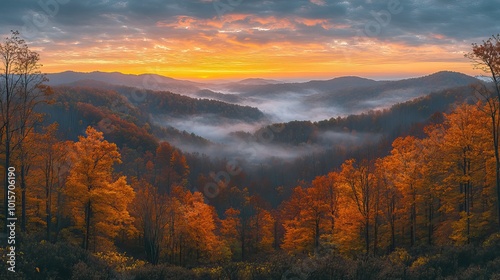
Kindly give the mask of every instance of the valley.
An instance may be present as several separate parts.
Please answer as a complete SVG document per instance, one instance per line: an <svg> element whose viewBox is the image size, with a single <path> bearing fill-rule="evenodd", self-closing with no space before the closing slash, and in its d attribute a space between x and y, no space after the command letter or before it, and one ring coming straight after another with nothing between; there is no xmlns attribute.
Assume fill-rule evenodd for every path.
<svg viewBox="0 0 500 280"><path fill-rule="evenodd" d="M0 170L0 279L109 280L401 280L500 279L500 33L500 6L493 1L307 0L288 1L238 0L119 0L43 0L39 1L10 1L0 8Z"/></svg>

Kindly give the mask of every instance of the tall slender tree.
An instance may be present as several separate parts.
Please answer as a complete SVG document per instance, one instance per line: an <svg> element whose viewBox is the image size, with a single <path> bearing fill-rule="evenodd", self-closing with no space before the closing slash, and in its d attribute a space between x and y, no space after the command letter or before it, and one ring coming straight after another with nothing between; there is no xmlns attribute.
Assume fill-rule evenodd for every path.
<svg viewBox="0 0 500 280"><path fill-rule="evenodd" d="M130 215L127 208L134 198L135 192L127 183L124 176L114 180L113 175L113 163L120 163L120 156L116 144L104 140L103 134L88 126L86 131L87 137L80 136L79 141L75 143L75 150L72 156L73 164L71 168L67 184L66 195L71 198L72 213L75 224L83 231L82 247L89 251L91 239L97 245L97 239L108 242L118 234L119 230L131 225L133 220Z"/></svg>
<svg viewBox="0 0 500 280"><path fill-rule="evenodd" d="M491 136L494 147L495 160L496 166L496 183L498 230L500 230L500 152L499 147L500 141L500 34L493 36L481 44L474 43L472 46L472 51L466 55L475 65L475 67L490 75L491 81L491 85L478 85L476 88L476 92L480 95L487 105L487 112L491 120Z"/></svg>
<svg viewBox="0 0 500 280"><path fill-rule="evenodd" d="M132 205L133 211L136 218L137 228L141 231L144 244L144 247L148 261L154 265L158 264L161 253L162 247L164 247L164 239L168 225L168 197L164 194L159 193L157 188L154 187L145 180L137 181L139 180L134 179L132 184L136 190L137 195Z"/></svg>
<svg viewBox="0 0 500 280"><path fill-rule="evenodd" d="M5 39L4 43L0 43L0 134L5 153L5 170L11 166L12 156L13 149L20 149L19 166L21 190L22 208L22 219L21 226L24 231L26 223L26 174L29 168L25 149L23 145L25 139L35 125L40 119L40 115L36 113L35 108L39 103L45 101L44 96L50 92L49 88L43 85L47 80L45 76L40 72L39 54L30 50L24 40L20 38L19 32L13 30L11 36ZM4 212L7 213L7 176L5 176L4 195ZM4 229L6 231L7 220Z"/></svg>
<svg viewBox="0 0 500 280"><path fill-rule="evenodd" d="M342 166L340 174L343 182L351 191L350 196L355 208L357 209L359 213L363 218L364 237L366 254L369 254L370 250L370 242L371 238L370 233L374 213L375 191L374 176L371 163L365 160L358 164L354 159L346 161Z"/></svg>

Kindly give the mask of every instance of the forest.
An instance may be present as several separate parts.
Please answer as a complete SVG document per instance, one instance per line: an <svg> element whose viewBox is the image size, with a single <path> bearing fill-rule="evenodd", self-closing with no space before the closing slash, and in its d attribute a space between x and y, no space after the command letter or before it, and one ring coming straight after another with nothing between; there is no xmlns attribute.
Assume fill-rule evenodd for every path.
<svg viewBox="0 0 500 280"><path fill-rule="evenodd" d="M184 151L175 144L180 142L217 149L218 144L191 133L157 125L150 119L150 112L179 116L201 113L218 114L223 117L258 122L265 117L257 108L188 97L169 92L146 90L147 98L134 107L128 103L137 89L129 87L97 88L82 85L50 87L40 65L40 54L30 49L16 31L0 45L0 128L2 172L2 238L0 279L500 279L500 47L500 37L494 36L481 44L474 44L467 58L491 75L492 81L445 90L438 89L430 95L394 105L390 108L316 122L298 121L263 126L253 133L237 132L232 136L249 144L264 140L266 131L273 135L273 145L322 145L324 132L352 135L367 135L365 141L349 146L350 138L329 144L329 149L288 160L273 158L261 163ZM8 269L12 244L8 242L10 201L15 201L15 273ZM15 198L9 190L11 175L15 175Z"/></svg>

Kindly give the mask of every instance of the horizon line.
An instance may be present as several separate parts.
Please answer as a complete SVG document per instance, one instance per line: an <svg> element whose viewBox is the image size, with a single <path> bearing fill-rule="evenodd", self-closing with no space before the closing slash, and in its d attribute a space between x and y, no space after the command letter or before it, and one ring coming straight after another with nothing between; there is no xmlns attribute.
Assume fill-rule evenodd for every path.
<svg viewBox="0 0 500 280"><path fill-rule="evenodd" d="M43 74L50 75L67 73L88 74L96 73L130 75L135 76L151 75L155 75L167 78L181 81L198 82L210 82L214 83L235 82L254 79L267 80L278 82L298 82L321 81L326 81L334 79L349 77L353 77L366 79L370 79L376 81L393 81L417 78L428 76L443 72L447 72L463 74L472 77L485 77L485 75L478 75L480 74L473 75L463 72L448 70L443 70L426 73L415 73L408 75L386 74L382 74L382 76L366 75L339 75L328 77L324 75L316 77L305 77L309 75L304 75L304 77L278 77L256 76L224 78L205 78L193 77L189 78L183 77L178 77L156 73L129 73L117 71L102 71L100 70L86 71L64 70L66 71L54 72L43 72Z"/></svg>

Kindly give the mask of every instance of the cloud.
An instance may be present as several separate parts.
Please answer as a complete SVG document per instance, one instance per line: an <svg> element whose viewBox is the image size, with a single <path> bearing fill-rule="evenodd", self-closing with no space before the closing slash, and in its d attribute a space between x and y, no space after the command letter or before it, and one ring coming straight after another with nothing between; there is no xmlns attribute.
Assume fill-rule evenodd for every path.
<svg viewBox="0 0 500 280"><path fill-rule="evenodd" d="M259 71L263 74L293 71L299 73L300 69L318 68L310 71L324 73L330 69L343 69L359 73L369 60L375 60L375 64L385 64L384 56L395 60L399 57L416 61L415 57L433 62L457 63L472 42L476 42L498 32L500 24L497 18L500 13L500 6L490 1L441 0L401 1L402 12L390 15L390 22L380 24L375 36L366 36L366 27L370 24L377 24L377 16L388 11L388 4L397 0L367 1L363 0L345 1L313 0L288 1L246 0L229 2L225 0L164 1L160 0L131 1L85 0L79 1L43 0L39 3L58 3L57 13L48 15L37 1L20 0L11 2L0 9L0 34L7 34L10 29L22 29L27 19L33 21L34 16L41 14L47 17L47 23L36 27L36 33L28 39L36 49L43 51L44 63L52 72L78 66L96 70L124 69L130 73L146 72L147 65L157 64L166 70L161 74L172 75L187 72L191 75L212 76L217 74L246 76ZM214 3L223 3L231 7L219 16ZM407 56L410 48L413 57ZM344 64L350 64L352 68L346 68Z"/></svg>
<svg viewBox="0 0 500 280"><path fill-rule="evenodd" d="M92 33L99 33L102 28L107 29L112 26L119 27L123 25L136 27L154 34L156 30L152 23L168 22L175 25L163 25L172 29L179 27L179 19L197 28L213 30L223 27L243 28L249 30L257 24L269 27L273 30L292 30L297 34L308 37L312 27L323 27L314 30L314 35L331 36L334 29L346 29L352 31L345 34L351 36L364 29L365 24L374 19L372 12L387 10L389 1L329 1L325 0L303 1L242 1L224 14L222 18L218 17L212 1L166 1L156 0L134 1L104 1L92 0L76 1L72 0L65 4L59 4L58 13L51 17L49 25L65 30L90 30L85 28L91 26L95 27ZM485 31L498 29L497 16L500 11L500 7L491 1L418 1L401 1L402 13L391 16L391 21L380 35L389 36L408 34L417 34L421 35L438 34L459 40L471 38L483 37ZM21 24L20 17L36 12L44 13L43 7L32 1L23 0L4 6L0 12L2 24ZM39 3L51 3L57 0L47 0Z"/></svg>

